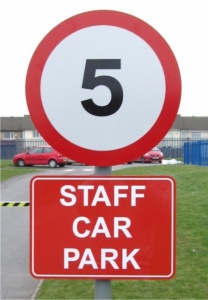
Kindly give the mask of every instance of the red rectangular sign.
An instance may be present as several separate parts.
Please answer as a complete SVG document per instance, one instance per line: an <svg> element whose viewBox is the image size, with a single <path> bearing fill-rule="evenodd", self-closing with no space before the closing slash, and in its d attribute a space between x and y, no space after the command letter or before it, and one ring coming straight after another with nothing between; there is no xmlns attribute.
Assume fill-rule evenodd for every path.
<svg viewBox="0 0 208 300"><path fill-rule="evenodd" d="M92 177L78 176L69 177L57 176L37 176L32 178L30 185L31 202L30 209L30 272L36 278L66 278L111 279L169 279L174 276L175 268L175 221L176 217L175 200L175 180L170 177L140 177L96 176Z"/></svg>

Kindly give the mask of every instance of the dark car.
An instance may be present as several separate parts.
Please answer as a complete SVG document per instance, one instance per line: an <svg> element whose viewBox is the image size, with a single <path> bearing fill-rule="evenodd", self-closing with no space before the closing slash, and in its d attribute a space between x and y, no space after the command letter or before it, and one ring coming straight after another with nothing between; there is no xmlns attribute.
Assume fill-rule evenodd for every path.
<svg viewBox="0 0 208 300"><path fill-rule="evenodd" d="M164 160L164 156L163 154L160 150L159 148L155 147L154 148L143 155L134 160L136 162L140 162L144 163L151 162L157 162L162 163L163 158Z"/></svg>
<svg viewBox="0 0 208 300"><path fill-rule="evenodd" d="M18 166L20 167L38 165L48 165L52 168L55 168L58 164L60 167L64 167L67 163L68 159L58 152L51 147L49 146L38 146L40 147L35 147L23 153L16 154L13 158L13 163Z"/></svg>

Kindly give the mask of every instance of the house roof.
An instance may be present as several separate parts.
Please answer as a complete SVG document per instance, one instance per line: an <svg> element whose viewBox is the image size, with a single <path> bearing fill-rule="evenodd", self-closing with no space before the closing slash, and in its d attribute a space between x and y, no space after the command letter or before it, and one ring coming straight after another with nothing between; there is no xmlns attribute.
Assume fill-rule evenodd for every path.
<svg viewBox="0 0 208 300"><path fill-rule="evenodd" d="M34 130L36 129L29 115L25 115L22 117L1 117L1 131L6 132L4 131L20 132L18 131L29 130Z"/></svg>
<svg viewBox="0 0 208 300"><path fill-rule="evenodd" d="M29 115L24 115L23 122L23 129L26 130L32 130L36 129Z"/></svg>
<svg viewBox="0 0 208 300"><path fill-rule="evenodd" d="M171 129L180 130L193 130L198 131L196 130L203 131L205 130L208 131L208 117L203 116L198 117L192 116L193 117L185 116L177 115L177 116L171 128Z"/></svg>

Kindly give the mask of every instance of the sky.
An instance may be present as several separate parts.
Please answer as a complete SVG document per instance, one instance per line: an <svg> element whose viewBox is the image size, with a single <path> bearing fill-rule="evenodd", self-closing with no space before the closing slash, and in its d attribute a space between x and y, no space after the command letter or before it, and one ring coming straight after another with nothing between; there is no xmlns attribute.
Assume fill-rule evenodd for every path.
<svg viewBox="0 0 208 300"><path fill-rule="evenodd" d="M208 0L105 0L101 1L97 0L0 0L0 36L1 40L0 55L0 116L21 116L29 114L26 101L25 92L25 80L28 66L33 53L40 42L48 32L61 22L77 14L88 11L95 10L112 10L124 12L135 16L149 24L160 33L170 46L177 60L180 70L182 82L182 92L181 101L178 113L184 116L208 116L208 90L207 86L208 74L208 20L207 16L208 6Z"/></svg>

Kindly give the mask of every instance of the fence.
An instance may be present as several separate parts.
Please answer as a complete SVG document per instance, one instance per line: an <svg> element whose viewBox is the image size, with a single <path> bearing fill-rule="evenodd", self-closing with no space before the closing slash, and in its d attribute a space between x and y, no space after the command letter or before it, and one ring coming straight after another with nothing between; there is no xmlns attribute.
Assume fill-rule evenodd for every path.
<svg viewBox="0 0 208 300"><path fill-rule="evenodd" d="M187 164L191 164L203 166L208 166L208 140L200 140L202 141L192 142L188 142L184 143L184 163Z"/></svg>
<svg viewBox="0 0 208 300"><path fill-rule="evenodd" d="M206 163L207 165L208 141L204 140L197 141L187 142L187 140L181 139L175 139L165 138L157 145L163 153L165 158L185 158L186 163L192 163L199 162L195 164L202 164ZM1 140L1 159L12 159L14 155L21 152L25 152L29 149L37 146L48 145L47 142L42 139L36 139L32 139L10 140ZM201 153L200 158L196 159L197 153ZM196 146L199 144L201 146ZM200 148L201 150L197 149Z"/></svg>
<svg viewBox="0 0 208 300"><path fill-rule="evenodd" d="M14 155L18 153L25 152L31 148L33 147L45 145L49 145L42 139L23 139L19 140L1 140L1 159L12 159Z"/></svg>
<svg viewBox="0 0 208 300"><path fill-rule="evenodd" d="M31 139L9 140L1 140L1 159L12 159L15 154L22 152L24 152L33 147L38 146L44 145L48 145L44 140L40 138L36 139ZM178 158L183 159L184 155L184 145L186 144L187 140L181 139L177 139L165 138L157 145L163 153L165 158Z"/></svg>

